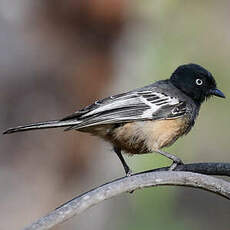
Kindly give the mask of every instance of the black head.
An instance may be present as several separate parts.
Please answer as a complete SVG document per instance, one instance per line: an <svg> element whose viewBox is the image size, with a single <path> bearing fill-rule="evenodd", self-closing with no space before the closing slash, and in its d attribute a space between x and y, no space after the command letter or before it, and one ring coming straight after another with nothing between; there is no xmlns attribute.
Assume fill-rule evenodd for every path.
<svg viewBox="0 0 230 230"><path fill-rule="evenodd" d="M225 98L224 94L219 90L216 87L216 83L211 73L199 65L195 64L185 64L187 65L182 65L177 68L173 73L170 79L170 80L173 84L187 95L191 97L196 103L201 104L204 100L213 95L220 97Z"/></svg>

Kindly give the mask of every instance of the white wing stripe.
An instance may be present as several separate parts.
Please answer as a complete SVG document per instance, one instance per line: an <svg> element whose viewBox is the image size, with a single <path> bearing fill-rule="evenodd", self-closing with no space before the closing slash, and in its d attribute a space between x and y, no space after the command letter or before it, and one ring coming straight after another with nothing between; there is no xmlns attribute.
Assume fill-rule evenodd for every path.
<svg viewBox="0 0 230 230"><path fill-rule="evenodd" d="M175 98L170 97L160 93L149 91L144 91L142 92L136 92L116 98L116 96L114 99L111 97L113 100L108 103L102 104L97 108L83 115L82 114L82 118L90 116L99 113L117 109L121 109L121 108L137 106L137 110L138 109L138 105L144 104L150 107L143 111L141 118L146 118L150 119L152 118L154 113L162 107L166 105L174 105L179 104L179 100ZM124 120L124 117L120 118ZM151 100L151 96L152 98L154 100Z"/></svg>
<svg viewBox="0 0 230 230"><path fill-rule="evenodd" d="M151 102L146 99L147 98L142 97L142 101L146 104L150 106L150 109L147 109L143 114L143 118L149 118L153 116L153 114L163 106L166 104L169 105L175 105L179 103L179 100L175 98L172 98L168 96L166 96L160 93L155 93L154 92L153 97L154 95L159 97L161 99L158 99L154 101ZM163 99L168 99L163 102L166 102L162 105L158 105L154 103L158 103L156 102Z"/></svg>
<svg viewBox="0 0 230 230"><path fill-rule="evenodd" d="M81 117L88 116L98 113L111 110L120 108L125 107L131 106L133 104L137 104L142 102L141 99L141 97L135 94L130 94L129 97L132 96L137 96L132 98L127 98L127 94L125 97L118 98L114 100L114 101L104 105L103 104L99 107L98 108L91 111Z"/></svg>

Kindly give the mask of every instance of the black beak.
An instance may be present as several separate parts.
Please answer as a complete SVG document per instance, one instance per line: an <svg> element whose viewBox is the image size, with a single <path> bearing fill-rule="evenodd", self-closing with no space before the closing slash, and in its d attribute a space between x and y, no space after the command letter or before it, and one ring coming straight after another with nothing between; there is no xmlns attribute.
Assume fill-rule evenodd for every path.
<svg viewBox="0 0 230 230"><path fill-rule="evenodd" d="M211 89L210 92L211 95L214 95L218 97L225 98L225 96L222 91L221 91L218 89Z"/></svg>

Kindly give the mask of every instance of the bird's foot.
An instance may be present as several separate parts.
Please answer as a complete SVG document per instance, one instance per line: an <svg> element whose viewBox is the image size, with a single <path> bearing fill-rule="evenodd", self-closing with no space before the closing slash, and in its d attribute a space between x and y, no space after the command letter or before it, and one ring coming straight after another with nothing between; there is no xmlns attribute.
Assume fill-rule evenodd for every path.
<svg viewBox="0 0 230 230"><path fill-rule="evenodd" d="M126 175L128 177L132 175L132 171L129 167L126 171L125 169Z"/></svg>
<svg viewBox="0 0 230 230"><path fill-rule="evenodd" d="M169 171L171 171L175 170L177 166L181 164L182 165L183 163L181 159L174 155L163 151L158 149L158 150L155 151L166 157L172 160L173 162L169 168Z"/></svg>
<svg viewBox="0 0 230 230"><path fill-rule="evenodd" d="M173 160L173 162L169 168L169 171L174 171L177 167L179 165L183 165L184 164L182 160L179 158L175 157Z"/></svg>

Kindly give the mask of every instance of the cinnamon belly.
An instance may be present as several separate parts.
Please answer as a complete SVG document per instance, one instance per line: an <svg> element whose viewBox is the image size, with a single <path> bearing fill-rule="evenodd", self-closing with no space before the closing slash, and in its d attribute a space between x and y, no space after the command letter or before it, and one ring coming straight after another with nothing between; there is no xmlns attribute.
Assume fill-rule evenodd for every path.
<svg viewBox="0 0 230 230"><path fill-rule="evenodd" d="M173 144L179 137L186 133L189 128L189 119L185 116L180 118L174 119L165 120L147 121L142 121L125 123L116 125L112 124L95 126L84 128L78 131L88 132L92 134L100 137L111 143L115 146L120 148L123 151L129 154L141 154L151 152Z"/></svg>
<svg viewBox="0 0 230 230"><path fill-rule="evenodd" d="M128 123L114 130L112 137L110 141L117 146L127 153L132 154L140 154L154 151L170 145L174 143L179 137L186 133L189 127L189 123L188 118L184 117L180 118L168 120L146 121Z"/></svg>

